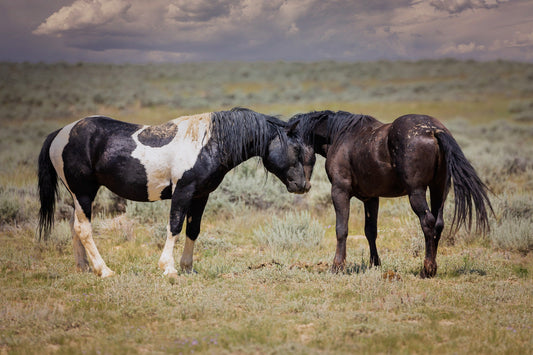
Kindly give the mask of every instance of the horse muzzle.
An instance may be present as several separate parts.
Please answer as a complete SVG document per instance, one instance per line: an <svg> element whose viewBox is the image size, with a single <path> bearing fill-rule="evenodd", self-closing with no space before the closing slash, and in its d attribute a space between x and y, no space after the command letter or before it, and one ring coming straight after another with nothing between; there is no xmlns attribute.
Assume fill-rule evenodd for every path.
<svg viewBox="0 0 533 355"><path fill-rule="evenodd" d="M306 181L304 184L300 184L292 182L289 182L286 186L288 192L298 194L303 194L309 191L311 187L310 181Z"/></svg>

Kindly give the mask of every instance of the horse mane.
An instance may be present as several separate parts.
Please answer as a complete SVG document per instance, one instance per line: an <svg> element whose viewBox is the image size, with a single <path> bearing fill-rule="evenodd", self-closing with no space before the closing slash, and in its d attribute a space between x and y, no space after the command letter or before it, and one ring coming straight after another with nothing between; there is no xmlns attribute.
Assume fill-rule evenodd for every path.
<svg viewBox="0 0 533 355"><path fill-rule="evenodd" d="M339 111L329 116L328 125L328 135L332 142L339 139L345 133L351 131L356 128L362 124L376 120L371 116L359 114L354 114L349 112L343 111Z"/></svg>
<svg viewBox="0 0 533 355"><path fill-rule="evenodd" d="M212 113L211 137L215 139L218 149L222 153L221 160L222 163L234 165L241 162L252 154L257 154L261 156L265 156L267 152L269 143L274 135L278 136L283 147L287 147L287 135L282 131L288 124L276 117L262 114L246 108L236 107L228 111L220 111Z"/></svg>
<svg viewBox="0 0 533 355"><path fill-rule="evenodd" d="M298 121L298 128L304 140L308 141L312 141L314 136L313 133L317 125L325 119L327 120L330 115L334 115L334 111L326 110L324 111L317 111L306 113L302 113L292 116L289 121L289 124L293 124L294 122Z"/></svg>
<svg viewBox="0 0 533 355"><path fill-rule="evenodd" d="M335 112L328 110L318 111L294 115L289 121L289 124L299 120L299 128L304 138L308 141L312 139L315 128L319 124L324 120L327 120L327 133L329 142L332 143L345 133L353 129L366 122L375 121L375 118L367 115L355 114L344 111L339 111Z"/></svg>

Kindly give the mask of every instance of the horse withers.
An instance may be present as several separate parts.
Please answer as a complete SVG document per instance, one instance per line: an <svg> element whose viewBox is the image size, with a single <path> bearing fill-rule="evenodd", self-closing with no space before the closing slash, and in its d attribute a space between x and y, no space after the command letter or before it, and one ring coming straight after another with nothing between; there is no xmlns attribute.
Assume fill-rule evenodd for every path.
<svg viewBox="0 0 533 355"><path fill-rule="evenodd" d="M92 269L97 275L104 277L113 275L113 271L105 264L92 238L91 217L92 204L99 188L104 186L123 198L136 201L151 201L172 199L166 241L158 264L166 275L174 276L178 273L174 265L173 248L187 217L185 246L180 263L181 268L189 273L192 269L194 244L199 234L202 215L210 193L215 190L229 171L242 162L254 156L261 157L265 168L281 180L289 192L302 193L309 190L310 184L306 177L303 164L306 148L296 131L295 124L289 125L275 117L264 115L244 108L236 108L229 111L221 111L177 118L161 125L150 126L127 123L101 116L91 116L72 123L52 133L46 138L39 156L38 173L40 203L39 236L46 238L52 228L57 190L57 176L71 193L74 201L73 236L74 251L77 267L82 270Z"/></svg>
<svg viewBox="0 0 533 355"><path fill-rule="evenodd" d="M365 233L370 249L370 264L376 266L380 265L376 244L379 197L397 197L407 195L414 213L418 216L425 239L426 251L423 269L421 277L434 277L437 270L436 258L438 245L444 225L443 213L444 203L453 179L455 199L455 208L451 231L455 231L463 224L470 230L472 222L472 212L475 207L477 228L483 232L489 230L488 212L492 210L486 185L482 182L448 129L436 119L430 116L413 114L405 115L388 124L383 124L371 116L354 114L347 112L321 111L295 115L288 123L297 123L305 141L314 148L314 152L326 158L325 168L331 184L331 195L336 215L336 227L337 245L332 269L337 272L345 267L347 238L351 196L364 202L365 224ZM427 187L430 192L430 208L426 200ZM310 179L310 169L307 173Z"/></svg>

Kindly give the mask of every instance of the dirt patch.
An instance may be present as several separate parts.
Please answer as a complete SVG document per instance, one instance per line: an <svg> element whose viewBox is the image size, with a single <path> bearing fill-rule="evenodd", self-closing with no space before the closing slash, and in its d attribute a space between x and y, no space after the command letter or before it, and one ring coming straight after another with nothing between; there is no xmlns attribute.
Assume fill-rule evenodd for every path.
<svg viewBox="0 0 533 355"><path fill-rule="evenodd" d="M321 261L315 264L312 264L304 262L297 262L293 264L288 268L291 269L301 269L306 270L312 272L317 272L322 273L331 271L331 267L327 262L323 262Z"/></svg>
<svg viewBox="0 0 533 355"><path fill-rule="evenodd" d="M402 280L401 276L397 273L391 270L385 272L383 272L382 277L384 280L393 281L400 281Z"/></svg>

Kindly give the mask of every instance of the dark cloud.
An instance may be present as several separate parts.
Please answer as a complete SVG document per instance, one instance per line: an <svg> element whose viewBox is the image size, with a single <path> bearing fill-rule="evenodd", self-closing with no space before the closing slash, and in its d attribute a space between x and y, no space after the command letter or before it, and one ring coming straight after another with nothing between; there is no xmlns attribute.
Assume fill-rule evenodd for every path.
<svg viewBox="0 0 533 355"><path fill-rule="evenodd" d="M230 6L234 5L238 6L240 1L233 1L229 0L221 1L199 0L195 1L185 0L176 0L168 5L168 17L180 21L202 21L204 22L214 18L226 16L230 13Z"/></svg>
<svg viewBox="0 0 533 355"><path fill-rule="evenodd" d="M488 9L497 8L499 4L509 1L507 0L432 0L429 4L436 9L441 11L445 11L451 14L457 14L462 12L466 10L483 9Z"/></svg>
<svg viewBox="0 0 533 355"><path fill-rule="evenodd" d="M412 0L387 0L365 1L343 0L330 1L316 0L150 0L53 0L42 2L19 0L0 5L0 44L4 49L0 56L1 60L46 60L134 62L156 61L211 60L313 60L327 59L346 60L413 59L452 56L482 59L502 58L506 59L533 60L533 50L528 54L528 49L533 49L533 34L531 19L527 14L533 12L533 2L507 2L500 0L433 0L428 2Z"/></svg>

